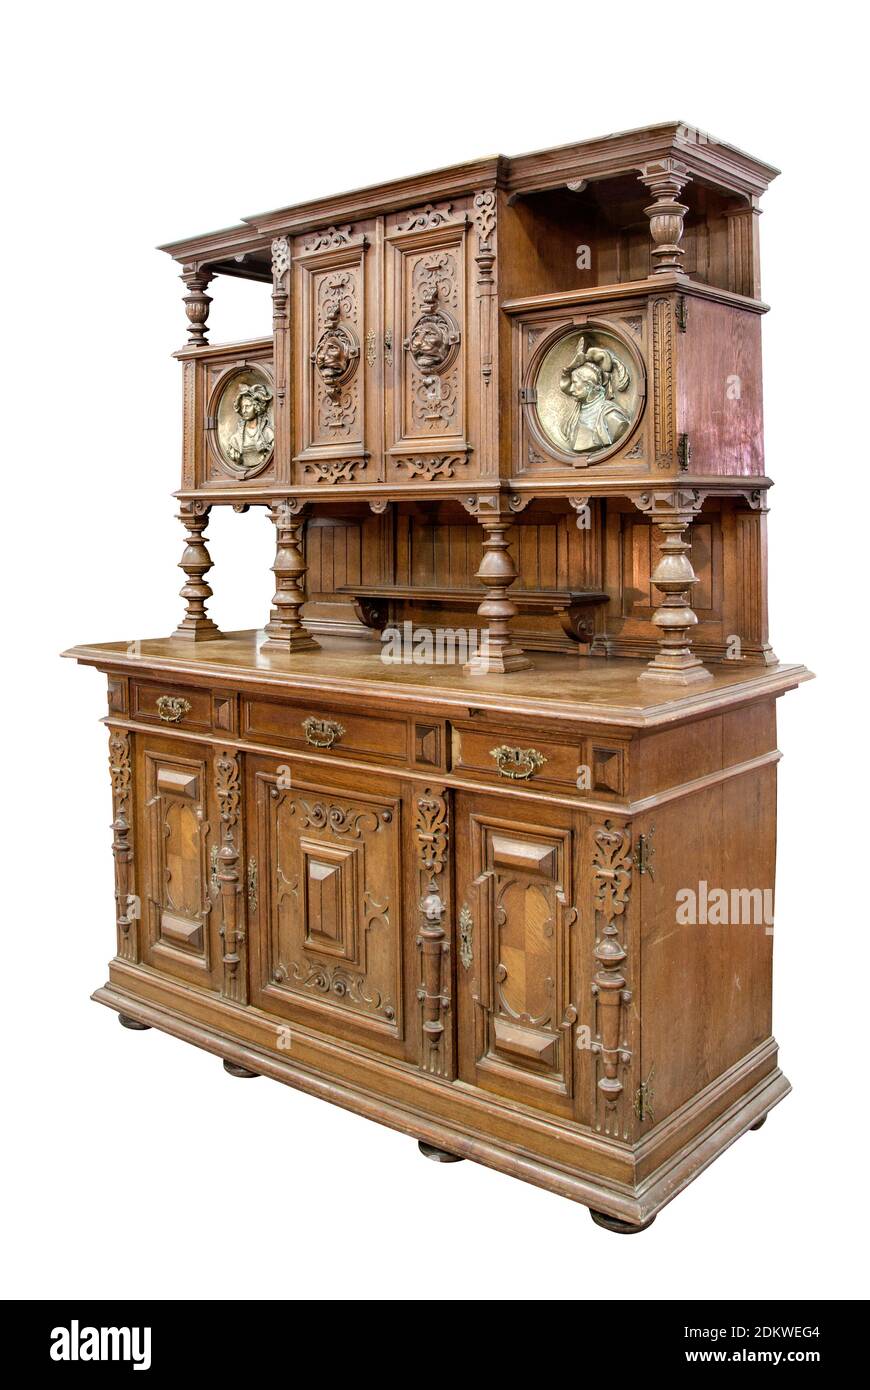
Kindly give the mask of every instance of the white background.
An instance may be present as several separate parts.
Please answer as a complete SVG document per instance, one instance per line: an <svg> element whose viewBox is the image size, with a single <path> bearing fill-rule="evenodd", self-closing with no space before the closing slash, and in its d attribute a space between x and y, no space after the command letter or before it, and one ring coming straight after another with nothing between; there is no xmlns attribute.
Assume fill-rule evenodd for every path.
<svg viewBox="0 0 870 1390"><path fill-rule="evenodd" d="M4 597L2 936L4 1291L10 1297L507 1298L866 1297L862 1240L868 1107L866 850L870 837L856 794L866 778L866 487L866 302L866 148L858 150L859 60L845 5L596 6L435 4L149 4L24 5L13 20L4 63L3 373ZM595 1228L583 1208L471 1163L439 1167L418 1156L415 1142L274 1083L232 1081L215 1058L156 1033L129 1033L87 996L105 980L114 938L104 677L58 658L74 642L166 635L179 618L181 532L171 497L180 469L180 370L169 354L184 341L183 285L156 243L220 226L269 208L500 151L509 154L680 118L781 167L762 217L766 444L772 492L770 587L772 641L781 658L804 660L820 678L780 701L781 802L774 1026L794 1090L761 1133L745 1137L630 1243ZM262 625L272 590L272 530L262 510L243 517L217 509L210 526L214 617L224 629ZM222 280L213 285L212 342L270 332L268 288Z"/></svg>

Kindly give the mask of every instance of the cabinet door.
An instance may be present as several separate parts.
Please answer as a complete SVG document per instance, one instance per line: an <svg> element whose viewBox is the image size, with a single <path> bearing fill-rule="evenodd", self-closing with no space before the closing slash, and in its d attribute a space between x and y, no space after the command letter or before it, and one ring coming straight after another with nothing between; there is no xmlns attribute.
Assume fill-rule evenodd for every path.
<svg viewBox="0 0 870 1390"><path fill-rule="evenodd" d="M459 796L457 800L457 933L459 941L460 1076L464 1081L567 1117L573 1113L574 1075L573 1024L577 1021L575 974L572 946L577 913L573 905L573 862L576 837L568 817L541 805L529 806L525 814L515 801Z"/></svg>
<svg viewBox="0 0 870 1390"><path fill-rule="evenodd" d="M142 860L142 954L147 964L191 983L219 989L222 970L218 927L216 861L219 839L211 782L209 751L198 744L142 734L136 736L137 786L140 790L137 806L137 851Z"/></svg>
<svg viewBox="0 0 870 1390"><path fill-rule="evenodd" d="M273 1014L398 1055L404 1055L403 932L401 879L402 805L398 784L380 778L377 792L350 791L326 783L316 768L294 763L290 786L289 771L279 760L259 758L249 762L248 801L256 821L254 849L259 887L251 917L252 1000Z"/></svg>
<svg viewBox="0 0 870 1390"><path fill-rule="evenodd" d="M357 481L377 481L381 478L382 438L381 382L378 349L381 338L381 279L378 223L374 221L349 227L334 228L297 238L294 249L296 380L297 413L294 481L298 484L330 484Z"/></svg>
<svg viewBox="0 0 870 1390"><path fill-rule="evenodd" d="M463 476L469 446L468 393L466 387L468 355L467 291L469 246L465 212L428 210L415 215L403 214L388 220L385 247L387 335L393 346L386 372L386 431L388 476L399 481Z"/></svg>

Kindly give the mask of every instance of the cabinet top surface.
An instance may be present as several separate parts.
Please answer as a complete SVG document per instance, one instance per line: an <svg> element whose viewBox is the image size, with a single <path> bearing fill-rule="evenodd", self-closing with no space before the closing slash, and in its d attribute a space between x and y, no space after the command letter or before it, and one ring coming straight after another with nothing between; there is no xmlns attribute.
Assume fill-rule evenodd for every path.
<svg viewBox="0 0 870 1390"><path fill-rule="evenodd" d="M267 212L244 216L238 225L166 243L159 248L181 261L208 257L219 249L242 252L259 239L283 232L301 232L329 222L407 207L419 202L459 195L483 186L502 188L513 199L587 180L600 180L631 174L656 161L677 160L684 166L690 179L747 198L759 198L780 170L683 121L666 122L516 156L495 155L342 193L311 199Z"/></svg>
<svg viewBox="0 0 870 1390"><path fill-rule="evenodd" d="M679 721L749 700L780 693L813 677L804 665L781 663L771 667L713 666L709 682L688 691L637 682L646 662L622 658L576 657L559 653L535 652L532 669L506 674L471 675L458 665L402 664L383 661L380 643L353 638L322 638L320 650L290 654L261 651L264 632L241 631L215 641L194 643L174 638L78 645L63 654L84 664L135 673L158 673L177 681L273 688L276 693L366 697L391 707L428 708L467 717L471 708L520 715L648 727Z"/></svg>

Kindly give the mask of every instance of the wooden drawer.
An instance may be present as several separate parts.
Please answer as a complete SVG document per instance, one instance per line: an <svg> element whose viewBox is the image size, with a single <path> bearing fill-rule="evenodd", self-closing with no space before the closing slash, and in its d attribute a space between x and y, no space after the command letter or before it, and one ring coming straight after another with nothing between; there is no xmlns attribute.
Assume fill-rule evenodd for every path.
<svg viewBox="0 0 870 1390"><path fill-rule="evenodd" d="M598 799L619 798L625 794L626 782L627 749L623 742L595 736L580 739L567 734L563 741L552 735L543 738L534 728L492 726L474 722L454 722L452 729L452 768L500 785L520 787L532 784L545 790L574 793L581 797L590 795Z"/></svg>
<svg viewBox="0 0 870 1390"><path fill-rule="evenodd" d="M133 681L131 689L131 718L167 727L178 727L190 731L209 731L212 727L212 695L210 691L191 687L183 687L165 683Z"/></svg>
<svg viewBox="0 0 870 1390"><path fill-rule="evenodd" d="M324 701L308 704L299 704L256 698L242 700L241 736L253 741L277 744L307 752L314 751L404 766L408 761L408 722L402 718L381 717L336 707Z"/></svg>
<svg viewBox="0 0 870 1390"><path fill-rule="evenodd" d="M533 785L560 791L578 791L579 770L584 761L582 740L559 742L552 738L541 738L540 734L530 729L482 726L476 722L453 722L452 731L453 769L505 787Z"/></svg>

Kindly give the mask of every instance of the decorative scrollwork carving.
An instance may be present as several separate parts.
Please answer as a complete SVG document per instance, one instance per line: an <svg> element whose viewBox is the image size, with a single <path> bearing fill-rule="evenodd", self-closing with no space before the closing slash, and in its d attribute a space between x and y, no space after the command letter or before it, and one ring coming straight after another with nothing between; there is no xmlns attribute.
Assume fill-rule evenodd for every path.
<svg viewBox="0 0 870 1390"><path fill-rule="evenodd" d="M242 890L238 869L239 851L237 836L241 806L241 784L239 758L233 751L225 749L218 752L215 758L215 792L221 823L221 843L217 858L217 877L220 893L220 922L219 933L223 941L223 996L236 1002L245 1003L247 999L246 972L243 965L242 951L246 938L239 901Z"/></svg>
<svg viewBox="0 0 870 1390"><path fill-rule="evenodd" d="M292 977L306 988L325 994L331 994L340 999L345 999L382 1015L391 1022L395 1019L396 1011L394 1004L384 998L377 989L367 993L365 976L356 974L343 967L331 967L306 961L303 965L291 962ZM287 976L280 968L274 972L278 983L282 974Z"/></svg>
<svg viewBox="0 0 870 1390"><path fill-rule="evenodd" d="M432 1075L449 1076L449 1050L445 1042L445 1016L450 1004L448 955L450 947L445 921L447 910L443 895L448 887L439 888L439 877L444 871L447 861L449 830L448 802L445 794L426 787L416 803L415 828L418 850L418 867L421 890L420 907L422 920L416 943L421 955L421 979L417 994L421 1007L421 1067Z"/></svg>
<svg viewBox="0 0 870 1390"><path fill-rule="evenodd" d="M596 1032L591 1050L599 1060L597 1092L603 1103L604 1113L597 1127L617 1135L620 1127L620 1104L623 1094L622 1069L631 1062L631 1053L623 1036L626 1022L623 1006L630 1004L631 996L622 967L627 958L627 951L621 940L617 920L624 916L629 900L632 873L631 840L630 830L607 820L594 833L593 878L593 905L596 922L596 941L594 956L598 967L594 976L592 989L596 1004Z"/></svg>
<svg viewBox="0 0 870 1390"><path fill-rule="evenodd" d="M112 729L109 740L109 761L113 803L112 844L115 874L116 921L118 933L118 954L123 960L136 961L138 952L135 927L136 915L136 899L132 893L133 869L133 851L130 841L133 783L130 735L125 731Z"/></svg>
<svg viewBox="0 0 870 1390"><path fill-rule="evenodd" d="M396 468L406 468L411 476L420 477L428 481L441 477L447 479L454 478L456 469L467 464L467 457L459 454L446 454L442 455L420 455L403 457L396 460Z"/></svg>
<svg viewBox="0 0 870 1390"><path fill-rule="evenodd" d="M352 233L352 226L348 225L337 227L333 225L315 233L303 243L303 250L308 253L322 249L332 249L347 245L350 241Z"/></svg>
<svg viewBox="0 0 870 1390"><path fill-rule="evenodd" d="M428 204L423 208L407 214L404 219L396 224L396 229L400 232L438 227L452 220L452 204L448 202L438 205Z"/></svg>

